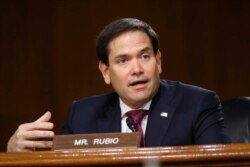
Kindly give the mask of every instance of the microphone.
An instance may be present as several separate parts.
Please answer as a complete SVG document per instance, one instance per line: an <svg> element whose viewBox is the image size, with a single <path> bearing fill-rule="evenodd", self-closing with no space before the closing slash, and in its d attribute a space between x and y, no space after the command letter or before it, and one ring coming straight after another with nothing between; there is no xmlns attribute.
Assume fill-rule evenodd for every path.
<svg viewBox="0 0 250 167"><path fill-rule="evenodd" d="M131 132L135 132L136 131L135 126L135 124L133 120L129 117L127 117L126 121L127 125L130 129L131 130L133 131Z"/></svg>

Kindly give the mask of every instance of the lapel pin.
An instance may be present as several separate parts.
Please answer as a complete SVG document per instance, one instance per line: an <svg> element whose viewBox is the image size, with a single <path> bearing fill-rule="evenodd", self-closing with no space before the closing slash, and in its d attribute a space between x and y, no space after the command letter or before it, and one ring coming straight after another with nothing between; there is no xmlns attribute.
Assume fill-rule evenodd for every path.
<svg viewBox="0 0 250 167"><path fill-rule="evenodd" d="M169 114L165 112L161 112L160 116L161 115L163 117L167 117L168 115Z"/></svg>

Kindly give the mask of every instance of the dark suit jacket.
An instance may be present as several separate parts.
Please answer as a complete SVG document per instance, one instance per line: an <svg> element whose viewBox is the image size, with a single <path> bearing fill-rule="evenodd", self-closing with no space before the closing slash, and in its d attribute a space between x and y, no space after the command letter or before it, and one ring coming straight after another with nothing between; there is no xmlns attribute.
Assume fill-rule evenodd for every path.
<svg viewBox="0 0 250 167"><path fill-rule="evenodd" d="M146 142L146 146L167 146L182 145L205 144L228 143L230 140L225 131L221 105L217 96L214 92L205 89L190 85L184 84L180 82L161 80L159 89L156 95L153 99L150 108L146 130L145 138ZM65 134L98 133L117 132L121 132L121 112L119 104L119 99L117 93L111 93L103 95L91 97L73 102L65 125L61 131ZM162 117L161 112L169 113L167 117Z"/></svg>

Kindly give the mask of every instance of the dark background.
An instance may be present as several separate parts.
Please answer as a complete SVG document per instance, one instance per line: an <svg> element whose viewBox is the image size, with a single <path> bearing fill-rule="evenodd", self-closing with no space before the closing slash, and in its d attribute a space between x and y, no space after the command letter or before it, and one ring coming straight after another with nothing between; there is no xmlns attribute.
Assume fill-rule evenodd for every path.
<svg viewBox="0 0 250 167"><path fill-rule="evenodd" d="M250 0L244 0L122 0L0 0L0 134L0 151L5 151L7 142L10 136L21 123L34 121L46 111L50 110L54 116L52 120L55 124L55 130L57 134L65 119L72 100L111 91L110 87L106 86L97 67L98 63L95 56L95 39L101 29L108 23L118 18L127 17L135 17L150 23L159 35L163 69L162 78L177 80L207 88L216 91L222 100L238 96L250 96L249 64L250 54Z"/></svg>

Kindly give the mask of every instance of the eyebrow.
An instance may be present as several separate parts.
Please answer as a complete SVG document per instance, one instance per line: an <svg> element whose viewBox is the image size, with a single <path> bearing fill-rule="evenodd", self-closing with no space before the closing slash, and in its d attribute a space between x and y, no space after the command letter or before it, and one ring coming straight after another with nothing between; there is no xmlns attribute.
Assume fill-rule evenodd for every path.
<svg viewBox="0 0 250 167"><path fill-rule="evenodd" d="M151 48L147 46L147 47L144 48L138 51L140 52L138 53L151 52ZM119 54L115 56L115 59L123 58L129 56L126 54Z"/></svg>
<svg viewBox="0 0 250 167"><path fill-rule="evenodd" d="M120 54L116 56L115 55L114 59L118 59L127 57L127 55L125 54Z"/></svg>
<svg viewBox="0 0 250 167"><path fill-rule="evenodd" d="M150 47L146 47L144 48L139 52L146 52L151 51L151 48Z"/></svg>

